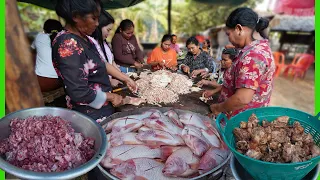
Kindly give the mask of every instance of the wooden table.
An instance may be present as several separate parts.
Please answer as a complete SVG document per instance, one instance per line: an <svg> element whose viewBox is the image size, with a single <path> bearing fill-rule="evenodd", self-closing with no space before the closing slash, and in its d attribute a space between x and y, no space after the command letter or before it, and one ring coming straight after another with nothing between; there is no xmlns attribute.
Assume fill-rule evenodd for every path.
<svg viewBox="0 0 320 180"><path fill-rule="evenodd" d="M161 104L162 107L172 107L176 109L189 110L198 113L206 115L206 114L210 113L209 105L207 104L217 102L218 96L220 95L215 95L212 101L205 103L199 99L201 97L204 90L201 90L203 91L188 93L190 94L180 95L179 97L179 101L175 103L171 104ZM142 104L138 106L128 105L126 105L116 108L116 111L121 112L126 111L130 111L143 107L160 107L156 105L146 104ZM120 92L119 93L120 95L125 96L135 96L127 90L126 91Z"/></svg>

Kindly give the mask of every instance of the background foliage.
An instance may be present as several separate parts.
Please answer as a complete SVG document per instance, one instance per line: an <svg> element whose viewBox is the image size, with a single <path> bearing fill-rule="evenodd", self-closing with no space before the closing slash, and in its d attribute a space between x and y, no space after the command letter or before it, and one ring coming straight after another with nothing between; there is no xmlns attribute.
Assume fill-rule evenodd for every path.
<svg viewBox="0 0 320 180"><path fill-rule="evenodd" d="M223 24L229 13L237 7L204 4L200 3L196 3L190 0L172 0L172 9L171 13L172 21L172 33L182 36L183 35L187 36L194 35L211 27ZM127 8L112 10L107 11L116 19L114 31L122 19L131 19L135 25L135 32L141 43L142 42L158 42L167 31L168 26L167 21L167 9L168 5L167 1L155 0L145 0L144 2L140 3L135 6ZM43 23L50 18L60 20L54 11L49 10L33 5L19 2L18 7L26 32L37 32L42 31ZM248 0L247 2L241 5L253 8L263 0Z"/></svg>

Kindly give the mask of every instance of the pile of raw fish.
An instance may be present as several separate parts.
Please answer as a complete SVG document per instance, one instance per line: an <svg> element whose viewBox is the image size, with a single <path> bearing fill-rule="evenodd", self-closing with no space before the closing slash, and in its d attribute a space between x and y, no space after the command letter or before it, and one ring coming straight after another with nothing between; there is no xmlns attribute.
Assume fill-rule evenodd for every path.
<svg viewBox="0 0 320 180"><path fill-rule="evenodd" d="M227 158L229 151L216 129L212 126L209 118L188 111L170 110L164 113L158 110L152 109L140 114L115 119L109 122L104 128L107 133L108 143L108 149L105 157L101 162L101 166L110 170L110 173L121 179L181 179L195 177L205 173L211 170L220 164Z"/></svg>

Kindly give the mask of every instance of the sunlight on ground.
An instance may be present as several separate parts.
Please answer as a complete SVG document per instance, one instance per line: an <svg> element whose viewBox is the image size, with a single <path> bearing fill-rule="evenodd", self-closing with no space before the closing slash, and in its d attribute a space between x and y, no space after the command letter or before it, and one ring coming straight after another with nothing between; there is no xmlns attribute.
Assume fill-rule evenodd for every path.
<svg viewBox="0 0 320 180"><path fill-rule="evenodd" d="M279 76L279 77L275 79L273 92L271 100L270 106L283 106L285 107L297 109L311 114L314 114L315 109L314 108L314 69L310 69L307 74L305 79L304 80L298 79L296 81L292 81L291 77L287 77Z"/></svg>

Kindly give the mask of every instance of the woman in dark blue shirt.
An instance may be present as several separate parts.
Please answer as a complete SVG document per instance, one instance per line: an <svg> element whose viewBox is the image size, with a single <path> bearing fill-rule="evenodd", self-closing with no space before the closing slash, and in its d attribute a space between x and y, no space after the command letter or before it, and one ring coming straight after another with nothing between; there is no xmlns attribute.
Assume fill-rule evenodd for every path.
<svg viewBox="0 0 320 180"><path fill-rule="evenodd" d="M66 94L67 103L67 107L88 115L94 119L110 116L114 111L114 106L120 106L122 103L122 97L116 94L110 93L112 89L109 79L108 73L114 77L126 83L132 90L136 90L136 83L110 65L104 62L95 46L86 36L90 35L94 32L98 25L98 21L101 9L100 4L93 0L79 0L75 1L67 0L58 0L56 11L59 16L65 19L66 23L65 30L59 33L52 43L53 47L52 52L54 66L60 80L63 82Z"/></svg>

